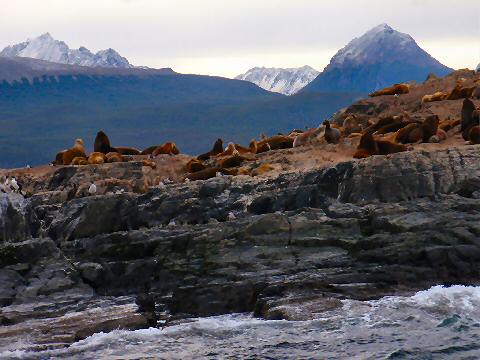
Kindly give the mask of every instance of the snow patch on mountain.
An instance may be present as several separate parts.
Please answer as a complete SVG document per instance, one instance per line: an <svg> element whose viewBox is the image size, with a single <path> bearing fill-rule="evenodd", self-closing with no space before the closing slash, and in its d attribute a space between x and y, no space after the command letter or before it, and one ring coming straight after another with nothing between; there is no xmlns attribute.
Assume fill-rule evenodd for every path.
<svg viewBox="0 0 480 360"><path fill-rule="evenodd" d="M253 83L266 90L281 93L287 95L291 95L296 93L317 77L319 73L318 71L309 66L305 66L298 68L274 68L256 67L249 70L244 74L238 75L235 79L248 81Z"/></svg>
<svg viewBox="0 0 480 360"><path fill-rule="evenodd" d="M33 58L58 63L94 67L132 68L133 66L129 63L127 59L122 56L112 49L102 50L96 53L93 53L85 47L81 47L78 49L70 49L66 43L62 41L55 40L48 32L38 37L15 45L5 47L0 53L0 56L7 57L16 57L14 56Z"/></svg>
<svg viewBox="0 0 480 360"><path fill-rule="evenodd" d="M389 55L389 50L393 49L397 52L410 47L417 47L415 40L409 35L394 30L387 24L380 24L367 32L360 37L353 39L332 58L330 64L339 67L347 63L354 64L362 64L375 63Z"/></svg>

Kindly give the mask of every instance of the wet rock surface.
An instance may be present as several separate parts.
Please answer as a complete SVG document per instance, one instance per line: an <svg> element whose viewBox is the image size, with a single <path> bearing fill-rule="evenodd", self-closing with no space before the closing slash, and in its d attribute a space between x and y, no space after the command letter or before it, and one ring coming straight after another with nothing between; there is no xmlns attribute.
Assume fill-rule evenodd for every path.
<svg viewBox="0 0 480 360"><path fill-rule="evenodd" d="M30 328L28 346L33 349L66 345L97 332L119 328L134 329L154 325L157 320L170 321L187 317L249 311L268 319L307 319L339 306L341 299L374 299L385 295L407 293L436 284L478 284L480 279L480 202L477 195L480 190L480 146L466 146L442 151L427 152L417 151L341 163L332 167L294 173L283 173L279 177L266 179L224 176L205 181L171 184L142 193L128 192L68 199L56 189L39 192L26 199L10 194L0 195L0 305L0 347L19 346L16 342Z"/></svg>

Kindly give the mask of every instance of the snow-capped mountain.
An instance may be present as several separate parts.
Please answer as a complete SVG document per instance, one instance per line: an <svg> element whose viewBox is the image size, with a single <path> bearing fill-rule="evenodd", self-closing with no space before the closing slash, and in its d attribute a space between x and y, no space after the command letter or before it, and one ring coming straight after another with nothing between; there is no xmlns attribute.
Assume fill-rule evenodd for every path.
<svg viewBox="0 0 480 360"><path fill-rule="evenodd" d="M305 87L303 91L319 92L328 91L352 91L367 92L388 86L394 83L410 81L423 81L431 72L441 77L453 71L439 62L418 46L414 39L409 35L396 31L386 24L382 24L373 28L360 37L354 39L334 55L329 64L317 78Z"/></svg>
<svg viewBox="0 0 480 360"><path fill-rule="evenodd" d="M256 67L249 70L244 74L239 75L234 79L245 80L251 82L266 90L281 93L287 95L291 95L296 93L317 77L319 73L318 71L309 66L305 66L298 68L274 68Z"/></svg>
<svg viewBox="0 0 480 360"><path fill-rule="evenodd" d="M62 41L55 40L48 32L38 37L15 45L5 47L0 53L0 56L7 57L28 57L57 63L95 67L132 68L133 66L129 63L127 59L118 54L115 50L111 49L103 50L93 53L85 47L81 47L78 49L70 49L67 44Z"/></svg>

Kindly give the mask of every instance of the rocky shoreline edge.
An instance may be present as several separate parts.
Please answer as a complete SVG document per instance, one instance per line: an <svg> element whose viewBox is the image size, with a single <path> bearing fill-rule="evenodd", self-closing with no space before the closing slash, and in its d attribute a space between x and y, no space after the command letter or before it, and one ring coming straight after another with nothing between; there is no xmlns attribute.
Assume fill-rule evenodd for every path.
<svg viewBox="0 0 480 360"><path fill-rule="evenodd" d="M0 348L36 350L62 347L101 331L162 326L187 318L249 311L262 318L298 320L313 318L325 311L340 306L343 299L374 299L387 295L408 293L437 284L479 284L480 273L480 145L470 145L435 151L416 151L342 162L333 166L299 172L283 173L274 178L261 178L221 176L205 181L168 184L147 189L144 185L141 165L130 163L77 167L60 167L51 173L51 177L34 186L35 192L28 199L16 194L0 194ZM115 165L117 180L133 182L132 192L71 198L71 184L86 181L92 176L112 176L109 165Z"/></svg>

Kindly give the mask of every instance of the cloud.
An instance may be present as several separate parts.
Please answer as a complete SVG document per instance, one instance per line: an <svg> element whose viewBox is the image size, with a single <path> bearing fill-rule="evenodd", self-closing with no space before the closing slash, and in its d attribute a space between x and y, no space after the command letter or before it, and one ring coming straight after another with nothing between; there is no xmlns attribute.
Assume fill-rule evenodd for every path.
<svg viewBox="0 0 480 360"><path fill-rule="evenodd" d="M245 70L242 64L251 64L271 66L299 66L307 63L321 70L329 62L326 54L342 47L355 36L359 36L373 26L385 22L400 31L411 34L420 45L435 44L436 58L450 66L459 67L474 66L480 59L480 28L478 12L478 0L463 0L460 6L457 2L414 0L393 1L367 0L337 0L333 1L301 0L79 0L0 0L0 47L15 43L48 31L56 38L63 40L73 47L85 46L95 51L104 48L112 47L138 65L181 67L191 69L191 72L207 72L233 76ZM466 53L459 54L452 51L459 42ZM322 54L316 62L312 63L314 54ZM443 54L440 45L445 45Z"/></svg>

